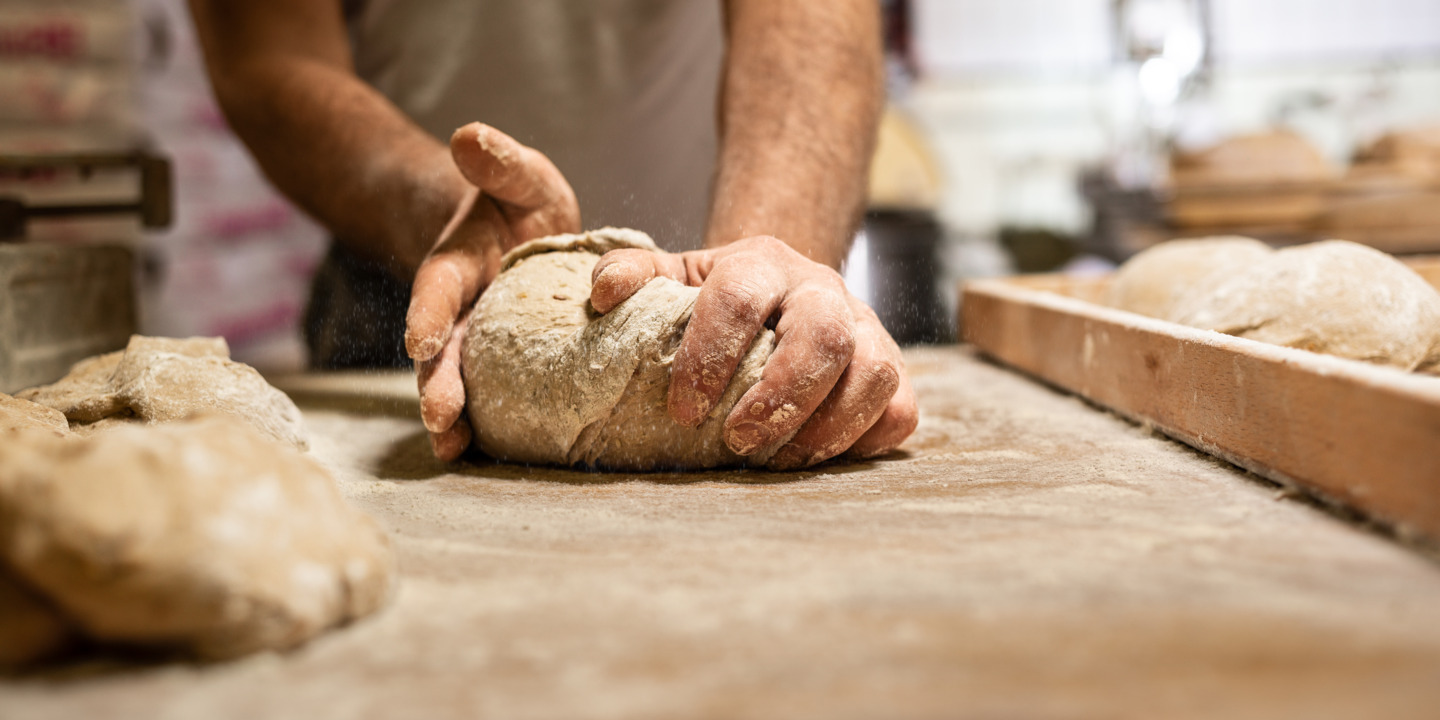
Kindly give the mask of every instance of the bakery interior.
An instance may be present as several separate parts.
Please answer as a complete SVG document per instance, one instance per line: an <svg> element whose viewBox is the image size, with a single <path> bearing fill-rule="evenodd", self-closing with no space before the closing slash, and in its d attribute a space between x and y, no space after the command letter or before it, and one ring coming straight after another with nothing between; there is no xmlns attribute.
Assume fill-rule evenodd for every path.
<svg viewBox="0 0 1440 720"><path fill-rule="evenodd" d="M183 0L6 0L0 7L0 426L0 718L119 717L1034 717L1435 717L1440 703L1440 213L1440 4L1432 0L876 0L883 20L885 97L863 216L841 273L901 348L920 413L915 432L889 454L782 471L751 467L633 471L433 455L410 370L315 368L303 336L312 285L332 235L269 182L215 100L190 12ZM164 384L238 382L229 425L193 413L224 391L166 404ZM194 517L235 512L232 525L265 538L230 546ZM287 512L232 508L268 493L292 503ZM296 590L306 572L321 573L330 590ZM199 466L186 460L202 445L217 455Z"/></svg>

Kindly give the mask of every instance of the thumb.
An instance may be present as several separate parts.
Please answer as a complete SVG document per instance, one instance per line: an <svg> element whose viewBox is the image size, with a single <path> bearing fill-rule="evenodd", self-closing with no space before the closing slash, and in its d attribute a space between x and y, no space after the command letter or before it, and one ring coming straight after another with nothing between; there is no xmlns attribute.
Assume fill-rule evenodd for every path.
<svg viewBox="0 0 1440 720"><path fill-rule="evenodd" d="M450 143L453 160L466 179L495 201L510 221L515 222L530 216L537 218L535 231L543 235L579 231L579 209L573 190L555 165L543 154L522 144L492 127L478 122L465 125L454 132Z"/></svg>
<svg viewBox="0 0 1440 720"><path fill-rule="evenodd" d="M605 314L631 296L655 277L667 277L682 283L686 282L684 254L673 254L637 249L622 249L609 251L598 261L592 272L591 304L597 312Z"/></svg>

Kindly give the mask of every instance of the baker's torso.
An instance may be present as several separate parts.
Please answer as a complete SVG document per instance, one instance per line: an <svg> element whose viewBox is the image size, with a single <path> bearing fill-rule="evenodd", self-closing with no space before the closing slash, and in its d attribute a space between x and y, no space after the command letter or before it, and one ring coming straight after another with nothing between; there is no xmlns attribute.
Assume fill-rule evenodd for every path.
<svg viewBox="0 0 1440 720"><path fill-rule="evenodd" d="M445 141L456 128L473 121L485 122L546 154L567 178L579 199L584 227L629 226L649 232L662 247L676 251L698 247L703 235L716 154L715 118L723 40L719 0L358 0L346 3L357 74L378 89L426 131Z"/></svg>

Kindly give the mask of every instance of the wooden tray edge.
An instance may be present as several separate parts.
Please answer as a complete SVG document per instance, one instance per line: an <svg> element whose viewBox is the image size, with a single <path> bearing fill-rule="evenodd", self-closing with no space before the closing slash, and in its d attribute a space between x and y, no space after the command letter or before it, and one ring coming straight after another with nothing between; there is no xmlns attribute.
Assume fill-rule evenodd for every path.
<svg viewBox="0 0 1440 720"><path fill-rule="evenodd" d="M1031 277L1021 284L1006 280L978 280L965 285L962 311L964 338L990 356L1195 447L1279 483L1294 486L1352 508L1408 534L1440 539L1440 379L1177 325L1035 288L1046 281Z"/></svg>

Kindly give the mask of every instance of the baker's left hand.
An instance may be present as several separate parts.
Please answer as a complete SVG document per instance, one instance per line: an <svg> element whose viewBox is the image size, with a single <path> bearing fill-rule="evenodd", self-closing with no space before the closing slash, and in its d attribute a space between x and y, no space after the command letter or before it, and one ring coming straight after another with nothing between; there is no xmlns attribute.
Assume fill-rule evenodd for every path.
<svg viewBox="0 0 1440 720"><path fill-rule="evenodd" d="M658 275L699 287L700 293L673 366L668 398L668 412L677 423L692 427L700 424L713 410L756 334L772 319L778 342L757 384L746 391L724 422L724 438L729 448L741 456L751 454L798 429L798 433L767 463L773 470L810 466L848 451L850 457L873 457L897 447L917 427L918 411L899 349L870 308L847 291L837 271L808 259L774 237L757 236L718 248L675 254L620 249L606 254L594 268L591 303L598 312L608 312Z"/></svg>

